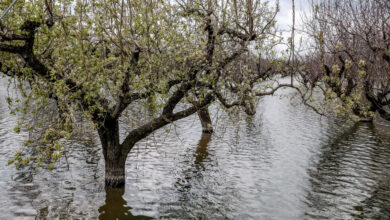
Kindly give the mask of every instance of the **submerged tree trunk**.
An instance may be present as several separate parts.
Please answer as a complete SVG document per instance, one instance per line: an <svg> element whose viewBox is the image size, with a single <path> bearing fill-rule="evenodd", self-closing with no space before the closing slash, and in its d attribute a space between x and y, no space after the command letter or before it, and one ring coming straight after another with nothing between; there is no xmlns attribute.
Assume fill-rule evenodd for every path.
<svg viewBox="0 0 390 220"><path fill-rule="evenodd" d="M109 159L105 159L105 185L109 187L120 187L124 186L125 182L125 165L126 159L121 158L117 159L107 158Z"/></svg>
<svg viewBox="0 0 390 220"><path fill-rule="evenodd" d="M197 112L198 114L198 116L201 122L202 128L203 133L212 133L213 131L212 122L210 116L209 111L207 107L205 107Z"/></svg>
<svg viewBox="0 0 390 220"><path fill-rule="evenodd" d="M98 129L99 136L101 141L105 163L105 185L109 187L122 187L125 183L125 164L127 156L122 150L119 140L119 127L118 120L114 118L108 117L104 121L103 125Z"/></svg>
<svg viewBox="0 0 390 220"><path fill-rule="evenodd" d="M102 146L105 163L105 183L106 187L113 188L122 187L125 183L125 166L127 155L138 141L146 137L147 135L169 123L169 121L174 121L186 116L185 114L191 115L197 111L199 118L201 122L204 133L213 133L212 122L207 107L196 111L198 110L195 108L190 108L191 111L187 111L176 113L177 118L173 115L169 115L169 118L161 116L146 124L138 128L131 131L122 144L120 144L119 131L119 125L118 118L113 117L108 114L105 115L104 119L97 119L96 121L99 125L98 132Z"/></svg>

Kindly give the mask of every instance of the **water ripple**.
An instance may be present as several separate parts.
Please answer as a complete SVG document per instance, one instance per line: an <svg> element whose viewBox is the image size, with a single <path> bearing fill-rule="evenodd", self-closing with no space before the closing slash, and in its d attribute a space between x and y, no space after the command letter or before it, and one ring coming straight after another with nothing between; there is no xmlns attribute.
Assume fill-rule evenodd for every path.
<svg viewBox="0 0 390 220"><path fill-rule="evenodd" d="M82 137L88 141L73 140L67 143L69 150L68 160L69 170L65 161L61 161L56 170L17 170L12 166L5 166L9 158L18 150L27 134L16 134L11 131L18 117L10 115L4 99L7 93L5 80L0 80L0 198L0 211L5 219L29 218L46 219L96 219L99 215L101 219L123 218L146 219L147 217L177 219L386 219L390 214L390 124L380 121L374 124L359 123L352 126L342 126L336 121L328 119L319 120L318 116L301 105L291 106L289 99L280 99L276 96L262 98L258 106L258 114L251 117L240 115L228 115L211 106L216 128L214 135L202 135L200 124L195 115L156 132L148 138L137 144L128 157L126 165L126 185L123 191L105 191L104 186L104 163L95 132L90 132ZM284 90L279 94L290 94L291 90Z"/></svg>

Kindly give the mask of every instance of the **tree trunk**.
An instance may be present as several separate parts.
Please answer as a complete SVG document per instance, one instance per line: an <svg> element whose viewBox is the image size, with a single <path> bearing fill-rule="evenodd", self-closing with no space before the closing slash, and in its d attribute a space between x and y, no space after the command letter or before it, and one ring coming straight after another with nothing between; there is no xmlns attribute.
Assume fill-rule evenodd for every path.
<svg viewBox="0 0 390 220"><path fill-rule="evenodd" d="M114 160L110 158L105 160L105 185L108 187L114 187L112 188L120 187L124 186L125 182L125 164L126 160L124 159L114 159Z"/></svg>
<svg viewBox="0 0 390 220"><path fill-rule="evenodd" d="M106 187L122 187L125 183L125 165L127 154L125 155L119 142L119 127L118 120L107 116L98 131L103 150L103 153L105 161L105 183Z"/></svg>
<svg viewBox="0 0 390 220"><path fill-rule="evenodd" d="M212 123L209 112L207 107L198 111L198 116L201 122L202 128L203 133L212 133L213 131Z"/></svg>

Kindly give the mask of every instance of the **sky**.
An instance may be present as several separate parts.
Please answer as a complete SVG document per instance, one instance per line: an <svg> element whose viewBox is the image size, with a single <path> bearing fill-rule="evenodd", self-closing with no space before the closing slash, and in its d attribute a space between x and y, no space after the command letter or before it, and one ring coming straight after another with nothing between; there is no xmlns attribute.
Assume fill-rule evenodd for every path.
<svg viewBox="0 0 390 220"><path fill-rule="evenodd" d="M287 40L287 38L291 37L291 30L290 32L292 25L292 0L279 0L280 6L280 11L277 16L276 18L277 22L277 26L282 30L286 32L283 33L283 37ZM302 24L302 16L305 14L309 14L310 10L310 0L295 0L295 7L296 17L295 21L296 25L296 28L299 28ZM301 38L304 39L304 36L296 30L295 35L295 42L297 46ZM281 51L287 47L284 46L278 46L277 48ZM277 0L269 0L271 4L275 4Z"/></svg>
<svg viewBox="0 0 390 220"><path fill-rule="evenodd" d="M277 20L280 27L284 29L288 29L291 28L292 22L292 0L280 0L280 11L278 15L277 16ZM301 17L304 12L308 13L310 9L310 4L309 0L295 0L296 21L297 26L298 25L302 23L302 21ZM270 0L270 4L276 2L276 0Z"/></svg>

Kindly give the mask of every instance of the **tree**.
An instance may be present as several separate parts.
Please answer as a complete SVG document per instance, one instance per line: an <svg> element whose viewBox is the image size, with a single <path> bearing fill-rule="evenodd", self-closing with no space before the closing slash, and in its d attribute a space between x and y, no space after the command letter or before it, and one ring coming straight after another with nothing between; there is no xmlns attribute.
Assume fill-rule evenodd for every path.
<svg viewBox="0 0 390 220"><path fill-rule="evenodd" d="M13 162L20 164L36 161L38 165L48 158L54 163L61 155L61 139L69 137L77 120L87 119L98 132L105 161L105 182L107 186L118 187L125 183L125 162L128 154L136 143L162 127L198 112L204 131L212 131L210 117L207 109L210 104L217 101L226 109L235 107L244 109L248 114L255 114L256 97L273 94L282 84L265 85L260 83L272 78L276 74L278 62L272 59L272 48L278 42L275 38L275 17L278 11L278 5L271 7L268 2L252 0L239 1L209 0L182 0L178 1L150 0L145 1L111 0L88 1L70 0L36 0L17 4L12 12L0 26L0 59L1 71L10 77L19 79L19 86L23 99L8 100L23 114L37 114L51 102L57 107L56 117L50 119L50 124L36 149L42 153L38 157L22 158L19 154ZM140 111L143 105L154 110L132 124L123 141L120 141L119 118L129 116L131 111ZM17 101L24 103L20 107L16 106Z"/></svg>
<svg viewBox="0 0 390 220"><path fill-rule="evenodd" d="M324 104L339 116L351 116L358 121L372 121L376 112L384 119L390 120L388 108L390 103L388 99L390 92L390 19L389 14L390 2L383 0L328 0L326 1L313 1L312 8L312 16L308 17L304 29L314 42L312 52L302 60L305 66L300 73L310 91L318 87L325 96L325 101L328 105Z"/></svg>

